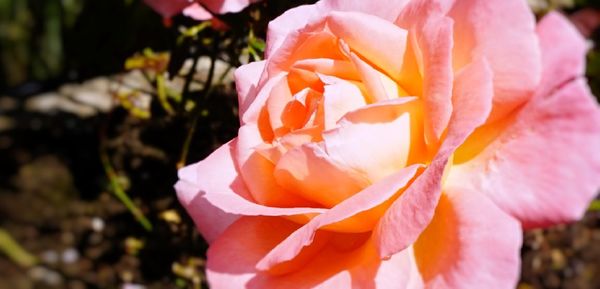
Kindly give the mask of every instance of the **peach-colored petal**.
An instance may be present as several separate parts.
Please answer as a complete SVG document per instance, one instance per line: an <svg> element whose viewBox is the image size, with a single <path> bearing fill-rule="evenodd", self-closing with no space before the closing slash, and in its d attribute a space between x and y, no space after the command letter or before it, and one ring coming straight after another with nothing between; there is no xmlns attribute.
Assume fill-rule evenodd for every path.
<svg viewBox="0 0 600 289"><path fill-rule="evenodd" d="M452 56L451 52L453 47L452 32L452 21L448 18L441 17L439 18L433 17L426 20L419 34L419 47L421 48L423 67L423 93L426 110L425 112L426 116L425 137L429 145L437 145L448 124L452 111L452 84L453 80L452 65Z"/></svg>
<svg viewBox="0 0 600 289"><path fill-rule="evenodd" d="M321 204L326 207L331 207L335 205L358 192L369 184L367 180L359 174L349 169L342 166L333 160L325 153L321 147L313 143L311 143L292 149L282 156L277 165L274 172L276 183L286 190L301 196L305 199L317 203Z"/></svg>
<svg viewBox="0 0 600 289"><path fill-rule="evenodd" d="M521 220L526 228L550 225L579 219L597 192L600 182L600 110L583 79L579 79L566 85L547 98L540 94L527 105L505 131L477 157L462 165L454 167L447 182L469 184L473 191L478 191L486 194L507 212Z"/></svg>
<svg viewBox="0 0 600 289"><path fill-rule="evenodd" d="M297 61L305 59L314 59L325 58L339 60L346 60L346 55L339 49L338 38L328 30L325 30L325 23L322 19L304 28L289 35L282 44L279 50L269 57L268 71L272 74L284 70L289 70Z"/></svg>
<svg viewBox="0 0 600 289"><path fill-rule="evenodd" d="M475 191L467 191L455 188L445 190L436 209L434 218L413 246L416 260L425 284L425 288L448 289L460 288L469 289L491 288L502 289L514 289L519 277L520 250L522 238L520 223L499 209L489 199Z"/></svg>
<svg viewBox="0 0 600 289"><path fill-rule="evenodd" d="M262 110L271 93L271 90L282 81L282 79L286 77L286 73L279 73L276 75L272 75L262 83L260 81L256 89L256 93L248 93L244 99L244 102L239 104L239 109L240 121L242 125L249 123L252 124L256 124L258 121Z"/></svg>
<svg viewBox="0 0 600 289"><path fill-rule="evenodd" d="M491 109L492 87L492 75L486 60L479 60L463 68L458 74L455 80L453 99L454 110L450 121L447 135L436 156L426 169L391 207L382 218L376 229L376 242L380 255L384 257L392 255L406 248L415 241L431 220L440 196L443 176L450 157L456 148L479 126L483 124L489 115Z"/></svg>
<svg viewBox="0 0 600 289"><path fill-rule="evenodd" d="M278 264L292 260L303 250L303 248L312 244L314 238L317 230L327 226L336 231L361 232L369 232L376 223L379 217L377 213L381 213L385 209L375 212L371 211L397 194L402 188L406 186L415 175L420 166L415 165L406 168L378 182L349 198L326 212L314 218L308 223L301 228L297 230L274 248L258 263L257 268L263 270L267 270ZM339 184L341 183L333 181L333 183ZM364 213L375 213L370 215Z"/></svg>
<svg viewBox="0 0 600 289"><path fill-rule="evenodd" d="M344 40L355 53L366 59L373 65L391 77L396 78L400 73L403 58L398 56L404 55L407 42L407 31L402 29L390 22L378 17L367 14L355 12L339 12L335 11L328 15L326 20L327 26L337 37ZM387 44L381 45L382 41Z"/></svg>
<svg viewBox="0 0 600 289"><path fill-rule="evenodd" d="M318 74L334 76L338 78L349 80L360 80L358 73L351 62L347 60L341 60L322 58L313 58L311 59L306 59L300 60L294 63L292 68L301 69L314 72Z"/></svg>
<svg viewBox="0 0 600 289"><path fill-rule="evenodd" d="M253 99L257 92L258 87L261 76L265 68L266 61L256 61L239 67L235 70L234 75L239 106L240 115L243 115L247 108L251 104L246 100Z"/></svg>
<svg viewBox="0 0 600 289"><path fill-rule="evenodd" d="M354 53L348 50L349 56L356 69L359 73L361 77L362 82L366 88L368 93L365 95L370 103L374 103L380 101L384 101L397 96L395 95L388 95L381 77L381 73L358 56Z"/></svg>
<svg viewBox="0 0 600 289"><path fill-rule="evenodd" d="M337 237L337 241L332 240L320 242L322 247L310 252L310 258L302 258L288 265L283 275L270 271L258 271L255 267L257 262L269 251L287 236L297 229L298 225L280 218L254 217L245 217L236 222L218 239L212 244L207 253L207 278L212 289L237 289L241 288L254 289L315 289L337 289L341 288L358 289L367 289L384 288L388 289L423 288L414 261L408 252L400 253L385 261L379 259L372 243L368 240L358 247L343 249L344 236Z"/></svg>
<svg viewBox="0 0 600 289"><path fill-rule="evenodd" d="M343 166L359 173L372 183L374 183L406 166L413 146L419 145L411 142L411 130L422 124L418 121L422 104L415 98L400 98L393 100L369 105L347 114L338 124L338 128L324 132L323 136L325 149L328 155Z"/></svg>
<svg viewBox="0 0 600 289"><path fill-rule="evenodd" d="M237 139L222 146L201 162L182 169L179 173L180 180L176 186L179 200L193 217L202 234L211 242L228 225L238 217L232 215L246 215L253 216L257 215L274 216L303 216L307 218L326 211L322 209L302 207L288 208L277 208L257 204L245 184L240 177L240 172L237 170L233 154L238 143Z"/></svg>
<svg viewBox="0 0 600 289"><path fill-rule="evenodd" d="M254 200L259 204L272 207L291 207L314 206L314 204L289 191L284 187L278 183L275 177L275 165L268 159L263 156L258 152L253 152L244 164L240 164L240 172Z"/></svg>
<svg viewBox="0 0 600 289"><path fill-rule="evenodd" d="M454 21L444 15L451 3L447 1L411 1L396 20L397 25L410 31L410 42L408 52L404 59L405 66L401 73L399 82L410 92L422 93L426 107L426 120L425 135L428 145L433 148L439 145L439 141L447 126L452 112L452 89L453 79L452 52L454 47L453 32Z"/></svg>
<svg viewBox="0 0 600 289"><path fill-rule="evenodd" d="M281 136L290 131L284 127L283 122L282 116L289 102L293 101L292 95L288 83L287 78L282 78L278 83L274 85L268 98L266 102L266 108L269 114L269 118L270 124L274 131L276 136Z"/></svg>
<svg viewBox="0 0 600 289"><path fill-rule="evenodd" d="M449 14L454 20L455 24L454 29L454 65L457 69L480 57L485 57L490 63L494 76L494 105L490 121L496 120L506 115L523 103L527 100L540 81L541 67L539 47L535 33L535 19L533 14L525 1L519 0L462 0L455 2Z"/></svg>
<svg viewBox="0 0 600 289"><path fill-rule="evenodd" d="M280 48L285 40L287 38L310 23L317 21L333 11L348 11L363 12L364 14L373 15L389 21L393 21L406 4L408 0L379 0L376 6L368 1L360 0L324 0L312 5L305 5L294 8L287 11L280 16L269 23L267 37L267 46L265 52L265 58L270 58L271 54Z"/></svg>
<svg viewBox="0 0 600 289"><path fill-rule="evenodd" d="M317 5L319 9L326 12L333 11L350 11L359 12L370 15L373 15L388 21L392 22L409 1L407 0L378 0L377 5L367 1L359 0L322 0Z"/></svg>
<svg viewBox="0 0 600 289"><path fill-rule="evenodd" d="M329 78L329 80L335 80L329 84L325 85L323 94L324 108L325 130L334 128L337 123L346 113L363 107L367 104L359 88L347 81L339 79L335 79Z"/></svg>

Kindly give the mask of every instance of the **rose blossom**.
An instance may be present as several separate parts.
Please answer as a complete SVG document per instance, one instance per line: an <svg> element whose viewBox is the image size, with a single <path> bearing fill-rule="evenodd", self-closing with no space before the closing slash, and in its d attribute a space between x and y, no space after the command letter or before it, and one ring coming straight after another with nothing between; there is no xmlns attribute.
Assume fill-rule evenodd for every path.
<svg viewBox="0 0 600 289"><path fill-rule="evenodd" d="M197 20L207 20L212 18L211 13L222 14L240 11L250 4L258 0L175 0L144 0L146 4L163 16L165 18L169 18L183 12L187 16ZM198 3L202 4L204 6L200 6ZM206 9L210 10L211 12L207 11Z"/></svg>
<svg viewBox="0 0 600 289"><path fill-rule="evenodd" d="M550 13L537 24L524 0L381 0L323 0L316 4L292 9L270 23L267 40L266 60L242 66L236 72L241 127L237 137L200 162L180 170L177 195L210 245L207 255L207 278L212 288L339 288L514 288L519 277L521 230L571 221L580 218L600 185L600 111L583 77L586 42L561 14Z"/></svg>

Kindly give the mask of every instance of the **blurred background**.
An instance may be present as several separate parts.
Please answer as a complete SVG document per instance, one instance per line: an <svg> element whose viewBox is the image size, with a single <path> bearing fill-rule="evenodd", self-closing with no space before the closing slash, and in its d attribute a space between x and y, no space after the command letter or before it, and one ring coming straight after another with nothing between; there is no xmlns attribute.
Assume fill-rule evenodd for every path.
<svg viewBox="0 0 600 289"><path fill-rule="evenodd" d="M172 187L177 179L176 168L197 161L237 134L237 99L232 81L234 67L261 58L267 22L289 8L314 1L307 0L258 2L236 15L223 15L217 20L229 29L179 16L165 20L139 0L0 0L0 289L61 288L77 289L92 288L205 288L203 269L206 245L177 201ZM600 289L600 203L595 201L579 223L526 233L523 251L522 279L518 289L548 288ZM589 39L592 47L588 57L588 78L595 95L600 95L600 20L600 0L527 0L539 16L552 9L562 9Z"/></svg>

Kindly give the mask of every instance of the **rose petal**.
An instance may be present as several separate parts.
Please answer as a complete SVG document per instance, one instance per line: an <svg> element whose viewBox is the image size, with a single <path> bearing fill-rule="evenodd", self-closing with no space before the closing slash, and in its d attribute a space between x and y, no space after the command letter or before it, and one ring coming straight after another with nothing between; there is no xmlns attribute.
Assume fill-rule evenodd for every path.
<svg viewBox="0 0 600 289"><path fill-rule="evenodd" d="M464 0L456 1L448 15L454 19L454 65L457 69L480 57L488 59L494 75L494 105L490 121L496 120L506 115L526 101L539 82L541 73L540 51L535 32L535 18L525 0L490 0L486 1L474 0Z"/></svg>
<svg viewBox="0 0 600 289"><path fill-rule="evenodd" d="M423 94L426 110L426 118L425 135L428 145L433 146L437 145L441 137L447 126L452 113L452 86L453 80L452 63L452 55L451 53L453 45L452 34L452 21L448 18L437 18L433 17L426 20L419 34L419 45L423 59Z"/></svg>
<svg viewBox="0 0 600 289"><path fill-rule="evenodd" d="M369 212L373 209L381 205L398 193L415 175L421 166L416 165L406 168L378 182L340 203L325 213L315 217L311 221L301 228L297 230L274 248L258 263L257 268L263 270L267 270L278 264L291 260L297 256L304 248L312 243L316 233L319 229L329 225L330 229L352 232L369 232L376 223L380 215L378 215L386 209L384 208L375 212ZM339 184L341 183L333 181L333 183ZM373 213L369 215L368 212Z"/></svg>
<svg viewBox="0 0 600 289"><path fill-rule="evenodd" d="M311 253L310 257L290 265L294 270L284 275L276 274L255 269L256 263L270 250L296 229L298 225L280 218L253 217L251 218L242 218L231 226L223 235L212 244L207 253L207 275L210 286L215 289L236 289L240 288L257 289L271 288L278 289L294 288L301 289L378 288L394 289L413 288L417 289L422 287L414 261L408 252L399 254L386 261L380 261L372 244L369 240L357 248L343 249L333 242L326 242L322 248ZM339 237L337 243L343 243L344 239Z"/></svg>
<svg viewBox="0 0 600 289"><path fill-rule="evenodd" d="M548 96L559 88L575 78L583 75L585 67L585 56L587 49L585 41L568 21L560 14L552 12L544 17L538 25L537 31L542 51L543 71L542 76L542 80L536 92L537 95ZM493 143L496 138L514 121L514 114L481 127L472 134L469 138L457 151L454 157L454 163L460 164L468 161L472 159Z"/></svg>
<svg viewBox="0 0 600 289"><path fill-rule="evenodd" d="M358 192L363 188L368 185L368 181L359 174L342 166L333 160L316 144L311 143L293 149L284 154L278 162L274 172L274 176L278 184L287 191L297 194L310 201L321 204L326 207L331 207Z"/></svg>
<svg viewBox="0 0 600 289"><path fill-rule="evenodd" d="M260 83L256 89L257 93L250 93L245 96L244 103L240 103L239 108L240 122L242 126L246 124L256 124L259 120L260 114L274 87L280 83L286 76L286 73L277 73L279 74L268 76L270 77L263 82L265 83Z"/></svg>
<svg viewBox="0 0 600 289"><path fill-rule="evenodd" d="M177 185L177 190L180 201L192 216L207 240L211 240L233 220L238 217L224 215L240 215L296 216L300 219L309 219L316 214L326 212L322 209L301 207L291 208L279 208L260 205L254 201L244 182L240 178L240 173L236 167L233 152L238 144L237 138L222 146L201 162L180 170L180 181Z"/></svg>
<svg viewBox="0 0 600 289"><path fill-rule="evenodd" d="M213 18L212 14L197 3L193 3L187 7L183 10L183 15L184 15L191 18L195 20L201 21L208 20Z"/></svg>
<svg viewBox="0 0 600 289"><path fill-rule="evenodd" d="M353 52L348 52L351 60L361 77L362 82L366 88L368 93L369 94L365 95L370 103L375 103L379 101L384 101L397 96L395 95L388 95L388 94L382 81L381 73L367 63Z"/></svg>
<svg viewBox="0 0 600 289"><path fill-rule="evenodd" d="M323 104L325 123L324 129L327 130L334 128L339 120L348 112L353 111L362 107L366 106L366 102L359 88L347 81L338 79L333 83L325 85L323 97L324 105Z"/></svg>
<svg viewBox="0 0 600 289"><path fill-rule="evenodd" d="M468 289L491 288L515 288L519 277L520 249L522 240L520 224L493 204L489 199L475 191L468 191L457 188L447 189L442 196L436 209L434 218L413 246L416 260L425 284L425 288L463 288Z"/></svg>
<svg viewBox="0 0 600 289"><path fill-rule="evenodd" d="M469 184L473 191L477 191L487 194L502 209L521 220L525 228L544 226L575 220L580 218L600 186L600 154L597 150L600 146L600 110L583 79L579 79L566 85L549 97L538 96L528 104L494 142L475 158L459 166L455 166L448 178L448 182Z"/></svg>
<svg viewBox="0 0 600 289"><path fill-rule="evenodd" d="M229 214L211 204L205 199L203 198L198 186L185 180L180 179L175 186L180 202L191 217L200 233L209 244L214 240L232 223L239 218L237 215ZM193 166L187 167L187 169L194 170ZM195 196L190 199L186 200L190 196ZM186 170L185 168L181 170Z"/></svg>
<svg viewBox="0 0 600 289"><path fill-rule="evenodd" d="M550 93L574 78L584 75L585 69L585 61L588 48L586 41L566 18L560 14L555 12L549 12L539 23L537 27L537 33L540 40L540 44L542 51L542 63L543 67L542 80L535 93L542 95L550 95Z"/></svg>
<svg viewBox="0 0 600 289"><path fill-rule="evenodd" d="M406 248L415 241L431 220L441 193L442 179L451 154L473 131L477 127L484 123L489 114L491 108L492 88L492 75L486 60L480 60L465 67L456 77L454 88L453 104L455 108L451 117L447 135L436 156L425 171L404 193L385 214L376 228L375 242L382 257L390 256Z"/></svg>
<svg viewBox="0 0 600 289"><path fill-rule="evenodd" d="M253 99L257 92L257 90L261 76L265 68L266 61L257 61L238 67L235 71L234 75L239 106L240 115L243 115L246 110L250 104L247 100Z"/></svg>
<svg viewBox="0 0 600 289"><path fill-rule="evenodd" d="M335 11L328 15L326 20L327 26L332 32L335 35L346 42L351 48L355 52L392 78L396 78L400 73L403 58L398 55L404 55L407 42L407 31L402 29L390 22L378 17L369 14L354 12L341 12ZM387 45L380 45L383 41Z"/></svg>
<svg viewBox="0 0 600 289"><path fill-rule="evenodd" d="M200 0L201 3L214 13L219 14L232 13L236 13L242 10L246 7L251 4L260 1L258 0ZM169 0L167 1L173 1Z"/></svg>
<svg viewBox="0 0 600 289"><path fill-rule="evenodd" d="M295 68L314 72L320 75L327 75L336 77L341 79L350 80L360 80L360 76L351 62L347 60L341 60L322 58L314 58L310 59L306 59L300 60L294 63L292 68Z"/></svg>
<svg viewBox="0 0 600 289"><path fill-rule="evenodd" d="M331 158L345 167L353 170L364 176L368 180L373 183L406 166L412 149L418 150L418 139L412 139L413 130L418 130L421 125L420 118L421 103L415 98L402 98L392 101L380 102L375 105L363 107L356 111L348 113L338 124L338 128L328 131L323 134L325 150Z"/></svg>
<svg viewBox="0 0 600 289"><path fill-rule="evenodd" d="M268 59L274 52L280 48L285 39L308 24L316 21L333 11L350 11L363 12L364 14L373 15L392 22L408 1L406 0L380 0L377 5L372 5L370 2L361 0L324 0L312 5L307 5L301 6L288 10L280 16L269 23L267 35L267 45L264 56Z"/></svg>
<svg viewBox="0 0 600 289"><path fill-rule="evenodd" d="M220 148L202 161L179 170L179 180L176 186L177 195L181 203L191 216L199 230L206 240L210 242L216 238L226 227L238 218L238 216L226 213L208 202L202 197L204 194L217 193L225 195L231 195L240 199L251 198L244 184L239 180L230 151L232 146L235 145L235 139Z"/></svg>

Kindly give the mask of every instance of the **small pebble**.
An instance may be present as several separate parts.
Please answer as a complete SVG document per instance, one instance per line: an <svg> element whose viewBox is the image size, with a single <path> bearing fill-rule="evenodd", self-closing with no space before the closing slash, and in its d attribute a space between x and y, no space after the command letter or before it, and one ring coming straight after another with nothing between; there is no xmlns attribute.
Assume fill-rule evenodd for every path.
<svg viewBox="0 0 600 289"><path fill-rule="evenodd" d="M91 222L91 228L96 232L101 232L103 231L105 227L105 223L104 222L101 218L97 217L94 217Z"/></svg>
<svg viewBox="0 0 600 289"><path fill-rule="evenodd" d="M79 258L79 253L76 249L72 248L69 248L62 253L62 259L63 263L67 264L71 264L76 262Z"/></svg>
<svg viewBox="0 0 600 289"><path fill-rule="evenodd" d="M57 263L59 259L59 255L56 251L50 250L49 250L41 253L41 259L46 263L51 264L55 264Z"/></svg>
<svg viewBox="0 0 600 289"><path fill-rule="evenodd" d="M122 285L121 289L145 289L147 288L143 285L131 283L126 283Z"/></svg>

